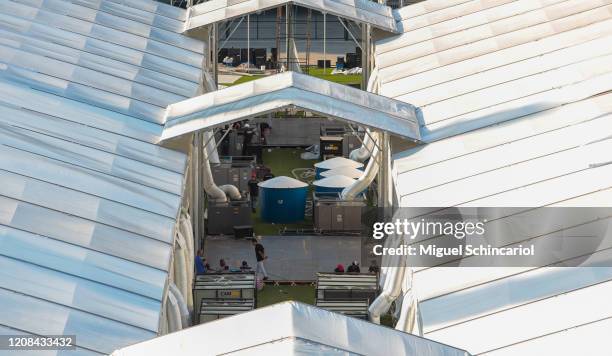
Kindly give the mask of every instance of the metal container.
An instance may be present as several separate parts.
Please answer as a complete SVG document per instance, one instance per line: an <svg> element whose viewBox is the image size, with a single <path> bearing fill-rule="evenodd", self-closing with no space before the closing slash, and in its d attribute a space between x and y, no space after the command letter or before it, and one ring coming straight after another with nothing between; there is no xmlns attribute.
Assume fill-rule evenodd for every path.
<svg viewBox="0 0 612 356"><path fill-rule="evenodd" d="M315 228L323 231L346 232L356 232L361 231L361 217L363 210L366 205L362 195L356 200L347 201L341 200L338 193L334 193L322 192L324 193L315 192L313 196L313 219Z"/></svg>
<svg viewBox="0 0 612 356"><path fill-rule="evenodd" d="M211 235L234 235L234 226L252 225L252 219L250 201L246 200L247 201L235 201L223 203L211 203L208 208L207 232Z"/></svg>
<svg viewBox="0 0 612 356"><path fill-rule="evenodd" d="M254 169L252 165L228 163L223 163L211 166L214 182L218 185L230 184L235 186L243 193L249 190L248 186L248 182Z"/></svg>
<svg viewBox="0 0 612 356"><path fill-rule="evenodd" d="M314 165L315 169L315 179L321 179L321 173L325 171L337 168L344 167L349 167L357 169L362 169L364 164L347 158L341 157L336 157L320 162L319 162Z"/></svg>
<svg viewBox="0 0 612 356"><path fill-rule="evenodd" d="M279 176L259 183L259 204L262 221L274 223L286 223L300 221L304 219L306 199L308 189L308 185L303 182L289 177Z"/></svg>

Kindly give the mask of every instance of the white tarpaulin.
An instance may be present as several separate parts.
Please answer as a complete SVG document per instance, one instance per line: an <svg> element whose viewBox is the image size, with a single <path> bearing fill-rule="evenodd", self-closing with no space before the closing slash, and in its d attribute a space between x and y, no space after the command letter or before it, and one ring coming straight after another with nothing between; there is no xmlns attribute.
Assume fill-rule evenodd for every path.
<svg viewBox="0 0 612 356"><path fill-rule="evenodd" d="M189 16L186 26L186 30L192 29L250 14L259 12L288 4L293 4L359 22L369 24L376 28L395 33L397 32L396 22L394 18L390 7L368 0L295 0L291 1L285 0L246 0L240 1L218 0L212 0L194 6L190 9Z"/></svg>
<svg viewBox="0 0 612 356"><path fill-rule="evenodd" d="M378 41L375 48L381 94L416 105L422 110L421 134L424 144L395 155L393 165L396 196L401 207L610 207L612 200L610 152L612 147L612 0L529 0L461 1L431 0L393 11L403 34ZM610 346L604 332L610 328L612 288L611 256L609 245L593 254L567 244L555 255L563 261L548 267L492 267L422 268L415 272L413 285L419 299L425 337L460 346L475 354L497 355L597 355ZM519 235L523 245L542 246L552 235L589 236L589 229L610 226L610 217L595 222L576 214L570 219L558 222L568 225L529 236ZM576 260L581 260L581 267L560 267ZM464 259L461 266L469 266L473 259Z"/></svg>
<svg viewBox="0 0 612 356"><path fill-rule="evenodd" d="M465 356L469 354L463 350L365 321L297 302L286 302L204 324L115 351L112 356L121 356L179 355L183 356L232 354L245 355L286 355L323 354L327 355L416 356Z"/></svg>
<svg viewBox="0 0 612 356"><path fill-rule="evenodd" d="M420 139L418 127L417 112L412 105L347 86L293 72L283 73L209 93L171 105L167 108L166 121L161 140L167 139L198 130L215 128L232 122L288 107L297 107L326 116L387 132L416 141Z"/></svg>
<svg viewBox="0 0 612 356"><path fill-rule="evenodd" d="M0 306L0 334L76 335L75 351L33 351L47 355L92 355L107 354L117 348L154 337L160 332L160 319L171 260L176 219L181 206L187 160L184 154L157 146L167 104L196 95L201 80L204 43L180 34L187 11L154 1L84 0L1 0L0 5Z"/></svg>

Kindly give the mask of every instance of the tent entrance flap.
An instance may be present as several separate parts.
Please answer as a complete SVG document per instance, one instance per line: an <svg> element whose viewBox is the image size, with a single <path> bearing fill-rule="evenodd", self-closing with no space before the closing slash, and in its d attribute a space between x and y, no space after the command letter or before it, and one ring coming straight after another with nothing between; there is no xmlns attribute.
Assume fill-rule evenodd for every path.
<svg viewBox="0 0 612 356"><path fill-rule="evenodd" d="M354 88L294 72L286 72L209 93L171 105L166 109L166 121L162 135L162 141L200 130L208 130L238 121L291 107L298 108L341 121L345 121L376 130L383 131L413 141L420 141L419 125L416 108L409 104Z"/></svg>

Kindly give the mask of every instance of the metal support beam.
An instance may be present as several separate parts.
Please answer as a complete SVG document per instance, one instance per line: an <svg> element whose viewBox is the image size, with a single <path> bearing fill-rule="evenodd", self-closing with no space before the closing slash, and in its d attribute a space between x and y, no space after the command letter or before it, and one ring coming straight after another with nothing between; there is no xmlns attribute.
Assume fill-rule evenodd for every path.
<svg viewBox="0 0 612 356"><path fill-rule="evenodd" d="M362 82L361 86L362 90L367 90L367 86L369 79L371 71L371 41L371 26L368 24L362 24L362 47L361 45L362 53Z"/></svg>
<svg viewBox="0 0 612 356"><path fill-rule="evenodd" d="M214 23L209 28L211 40L210 39L211 57L211 72L214 81L217 86L218 84L218 24Z"/></svg>
<svg viewBox="0 0 612 356"><path fill-rule="evenodd" d="M326 14L327 13L323 12L323 73L325 76L326 66L326 21Z"/></svg>
<svg viewBox="0 0 612 356"><path fill-rule="evenodd" d="M340 23L345 29L355 43L357 47L361 48L363 53L363 47L356 38L351 31L340 17L338 17L338 19Z"/></svg>
<svg viewBox="0 0 612 356"><path fill-rule="evenodd" d="M392 214L392 183L391 166L390 135L386 131L381 133L382 138L381 147L381 160L379 168L378 181L378 207L383 209L383 218L386 219L390 218Z"/></svg>
<svg viewBox="0 0 612 356"><path fill-rule="evenodd" d="M285 7L285 17L286 21L285 36L286 63L286 70L289 70L290 66L291 43L292 33L291 29L292 11L292 7L291 3L287 3Z"/></svg>
<svg viewBox="0 0 612 356"><path fill-rule="evenodd" d="M247 18L247 72L249 71L251 67L250 66L251 62L250 61L250 16L248 13Z"/></svg>
<svg viewBox="0 0 612 356"><path fill-rule="evenodd" d="M217 53L219 53L221 49L223 49L227 43L231 38L240 25L243 21L244 20L244 16L240 18L240 19L234 28L230 33L228 36L217 50ZM231 22L230 25L231 27ZM247 16L249 16L248 14Z"/></svg>
<svg viewBox="0 0 612 356"><path fill-rule="evenodd" d="M201 193L202 185L200 181L200 165L201 139L202 137L200 132L195 132L193 135L191 151L190 169L191 179L191 198L190 211L192 218L196 251L201 247L201 242L203 230L202 221L203 223L201 204Z"/></svg>

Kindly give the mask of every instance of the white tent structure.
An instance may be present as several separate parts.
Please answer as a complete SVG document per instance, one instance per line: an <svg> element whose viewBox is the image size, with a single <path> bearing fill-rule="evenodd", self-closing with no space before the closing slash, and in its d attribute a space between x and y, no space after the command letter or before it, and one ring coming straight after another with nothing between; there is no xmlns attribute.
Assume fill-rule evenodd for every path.
<svg viewBox="0 0 612 356"><path fill-rule="evenodd" d="M159 146L166 105L199 94L205 43L181 35L187 12L158 2L140 1L114 1L6 0L0 2L0 267L0 334L76 335L76 355L108 354L119 347L151 338L163 332L166 324L165 307L176 257L174 253L179 222L190 229L188 220L182 210L188 159L186 154ZM184 285L183 298L189 299L188 287Z"/></svg>
<svg viewBox="0 0 612 356"><path fill-rule="evenodd" d="M379 29L394 33L398 32L396 24L390 7L374 2L366 0L292 0L243 0L239 1L217 0L211 0L191 7L185 29L188 30L232 19L252 13L256 13L288 4L293 4L329 14L338 16L358 22L367 24Z"/></svg>
<svg viewBox="0 0 612 356"><path fill-rule="evenodd" d="M11 312L0 314L0 334L77 334L77 354L98 355L163 334L168 329L168 304L178 305L177 296L189 301L189 276L176 280L176 271L190 271L189 243L190 219L185 214L189 186L202 187L195 179L188 183L187 166L200 159L176 137L280 108L296 106L374 129L424 143L393 156L393 184L396 202L403 207L490 206L611 206L612 197L612 123L612 2L608 0L430 0L395 11L367 1L300 1L296 4L339 15L399 35L378 41L375 48L376 93L367 93L291 73L204 95L206 44L181 34L184 30L282 4L271 2L213 0L189 12L150 0L0 0L0 305ZM185 346L184 352L301 353L396 355L462 355L466 352L443 345L452 344L473 353L493 355L598 354L610 347L607 340L612 318L612 270L608 248L585 259L581 268L417 268L401 282L405 294L419 301L423 334L438 343L295 303L287 303L194 328L122 350L117 354L150 354ZM380 185L387 191L389 139L385 139ZM415 316L414 304L405 303L401 314ZM162 140L184 153L159 146ZM275 320L279 328L259 328ZM171 281L181 285L176 296Z"/></svg>
<svg viewBox="0 0 612 356"><path fill-rule="evenodd" d="M186 213L192 203L189 188L199 186L189 137L163 141L176 151L159 146L167 130L167 115L168 108L204 92L206 44L182 35L188 12L157 2L146 0L100 0L84 1L50 0L9 0L0 2L0 230L0 304L11 313L0 313L0 334L77 334L75 355L107 354L118 348L157 336L186 324L185 304L189 305L193 240L190 218ZM285 73L286 95L294 90L321 90L316 98L310 97L311 102L287 100L288 105L302 105L359 122L358 114L382 118L381 126L418 140L418 126L413 107L397 100L386 103L383 97L349 88L329 86ZM333 106L316 102L335 101L343 108L337 113ZM196 99L197 109L209 98L218 98L204 95ZM355 110L346 101L364 102Z"/></svg>
<svg viewBox="0 0 612 356"><path fill-rule="evenodd" d="M301 109L374 129L385 131L410 140L416 141L420 139L417 112L412 105L347 86L294 72L285 72L205 94L170 105L167 110L165 127L162 136L163 140L175 137L198 130L209 130L233 122L289 107Z"/></svg>
<svg viewBox="0 0 612 356"><path fill-rule="evenodd" d="M392 161L395 199L400 207L439 207L464 206L479 207L612 206L612 160L612 2L593 0L509 1L430 0L395 11L402 34L379 41L375 46L379 93L414 104L422 111L421 138L426 144L395 154ZM499 355L597 355L611 346L608 338L612 317L612 269L610 252L607 248L588 257L579 268L549 266L544 268L521 267L507 268L473 267L415 269L412 281L403 287L418 299L424 337L462 347L474 354ZM582 221L563 233L578 234ZM609 217L598 222L604 227L610 224ZM408 315L410 306L405 305L402 314ZM565 263L570 264L574 256L567 256Z"/></svg>
<svg viewBox="0 0 612 356"><path fill-rule="evenodd" d="M224 354L253 356L258 355L385 355L408 356L421 355L444 356L465 356L470 354L462 350L378 325L297 302L285 302L197 326L115 351L112 356L185 355L217 355Z"/></svg>

